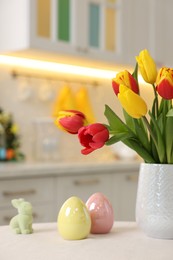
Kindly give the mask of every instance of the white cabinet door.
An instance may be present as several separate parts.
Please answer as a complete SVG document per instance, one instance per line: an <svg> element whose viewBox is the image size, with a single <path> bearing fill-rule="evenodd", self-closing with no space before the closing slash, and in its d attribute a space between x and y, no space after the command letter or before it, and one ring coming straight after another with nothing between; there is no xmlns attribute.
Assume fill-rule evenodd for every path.
<svg viewBox="0 0 173 260"><path fill-rule="evenodd" d="M124 34L126 38L125 40L126 44L124 48L126 52L126 61L130 64L135 64L135 56L138 55L139 51L143 49L148 49L159 67L164 66L173 67L173 56L172 52L173 40L173 36L171 32L173 21L173 17L172 13L173 7L173 0L128 0L127 6L128 10L126 10L125 25L126 29Z"/></svg>
<svg viewBox="0 0 173 260"><path fill-rule="evenodd" d="M171 0L152 0L151 4L150 4L152 11L152 17L153 21L151 36L153 40L153 44L152 46L154 57L158 64L158 65L163 66L168 66L173 67L173 55L172 51L173 41L172 27L173 21L173 14L172 16L173 8L173 1Z"/></svg>
<svg viewBox="0 0 173 260"><path fill-rule="evenodd" d="M33 212L34 222L45 222L56 221L57 216L55 202L56 198L55 197L56 192L55 191L55 183L54 178L47 178L44 177L40 178L25 178L17 179L17 178L9 180L1 180L0 185L0 225L8 224L10 220L13 216L18 214L17 209L14 209L11 204L11 200L14 199L23 198L28 201L32 203L33 208Z"/></svg>
<svg viewBox="0 0 173 260"><path fill-rule="evenodd" d="M121 173L114 174L112 183L114 195L113 196L113 205L115 213L115 218L116 220L127 221L135 221L135 217L136 197L137 192L138 176L138 172L130 173L123 172Z"/></svg>
<svg viewBox="0 0 173 260"><path fill-rule="evenodd" d="M111 180L111 179L109 174L102 175L104 174L93 174L89 173L89 174L79 176L79 175L68 176L60 177L57 178L57 206L58 204L57 212L58 212L60 208L67 199L73 196L77 196L83 200L85 203L89 197L93 194L97 192L101 192L106 195L111 202L112 202Z"/></svg>
<svg viewBox="0 0 173 260"><path fill-rule="evenodd" d="M90 0L78 0L79 5L81 9L78 8L78 37L79 51L88 58L91 58L97 60L117 62L122 62L122 57L123 35L123 5L122 1Z"/></svg>
<svg viewBox="0 0 173 260"><path fill-rule="evenodd" d="M21 179L5 180L1 180L0 185L0 205L3 206L10 206L11 204L11 200L14 199L23 198L26 200L30 201L31 203L48 202L53 201L54 197L54 179L52 178L23 178Z"/></svg>
<svg viewBox="0 0 173 260"><path fill-rule="evenodd" d="M135 61L135 56L137 56L142 49L150 49L150 32L151 28L150 15L150 6L149 4L150 0L122 0L123 6L123 11L124 9L123 16L123 56L125 63L135 66L136 60Z"/></svg>
<svg viewBox="0 0 173 260"><path fill-rule="evenodd" d="M30 0L30 24L31 28L30 32L31 42L31 48L35 48L39 50L45 51L51 54L52 53L62 55L62 54L71 55L75 55L77 52L77 31L75 28L77 23L76 6L76 0L44 0L44 2L41 0Z"/></svg>

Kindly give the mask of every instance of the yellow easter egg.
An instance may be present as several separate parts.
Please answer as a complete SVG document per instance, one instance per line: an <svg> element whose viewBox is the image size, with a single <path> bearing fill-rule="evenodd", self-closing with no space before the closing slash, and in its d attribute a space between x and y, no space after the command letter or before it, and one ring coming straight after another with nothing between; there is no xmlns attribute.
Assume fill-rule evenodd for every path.
<svg viewBox="0 0 173 260"><path fill-rule="evenodd" d="M58 229L58 230L60 234L64 239L71 240L77 240L86 238L90 232L91 226L91 220L89 212L85 204L80 198L73 196L65 201L65 202L62 206L59 212L57 221Z"/></svg>

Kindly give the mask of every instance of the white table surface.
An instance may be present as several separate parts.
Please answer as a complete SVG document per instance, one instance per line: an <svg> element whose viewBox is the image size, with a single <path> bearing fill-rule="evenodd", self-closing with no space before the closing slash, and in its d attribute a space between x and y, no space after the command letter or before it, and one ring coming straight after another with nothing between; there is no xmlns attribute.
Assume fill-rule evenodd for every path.
<svg viewBox="0 0 173 260"><path fill-rule="evenodd" d="M136 223L132 222L115 222L113 227L110 233L103 235L96 235L90 234L88 238L81 240L68 241L63 239L58 233L56 223L33 224L34 232L33 234L25 235L17 235L12 232L9 226L0 226L0 260L54 260L90 260L94 259L103 260L173 260L173 240L165 240L149 238L141 231L136 227Z"/></svg>

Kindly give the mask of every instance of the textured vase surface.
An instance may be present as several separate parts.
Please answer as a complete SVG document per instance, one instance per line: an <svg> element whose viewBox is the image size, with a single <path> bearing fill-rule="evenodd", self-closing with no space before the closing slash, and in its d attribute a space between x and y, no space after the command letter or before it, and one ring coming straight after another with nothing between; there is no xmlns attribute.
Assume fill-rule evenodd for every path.
<svg viewBox="0 0 173 260"><path fill-rule="evenodd" d="M156 238L165 239L173 239L173 165L169 164L148 164L142 163L140 167L138 186L136 206L136 221L138 225L148 236Z"/></svg>

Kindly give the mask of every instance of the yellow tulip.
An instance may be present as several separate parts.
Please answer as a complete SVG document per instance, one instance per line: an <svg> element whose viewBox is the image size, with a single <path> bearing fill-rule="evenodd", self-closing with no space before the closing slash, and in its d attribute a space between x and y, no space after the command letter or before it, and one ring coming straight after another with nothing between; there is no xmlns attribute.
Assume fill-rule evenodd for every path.
<svg viewBox="0 0 173 260"><path fill-rule="evenodd" d="M131 117L136 118L141 118L141 117L146 115L147 111L147 106L144 100L137 94L133 91L127 87L121 84L119 89L120 91L118 95L118 98L121 104L124 109Z"/></svg>
<svg viewBox="0 0 173 260"><path fill-rule="evenodd" d="M144 80L148 83L154 84L156 80L157 75L157 71L155 62L154 61L150 55L148 51L148 50L144 49L146 50L142 50L139 54L139 56L136 56L136 60L139 66L140 71Z"/></svg>
<svg viewBox="0 0 173 260"><path fill-rule="evenodd" d="M126 70L123 71L118 73L117 73L115 78L113 78L112 83L113 89L116 95L119 93L119 86L122 84L128 87L134 91L134 92L138 94L139 93L139 89L138 84L137 82L131 74Z"/></svg>

